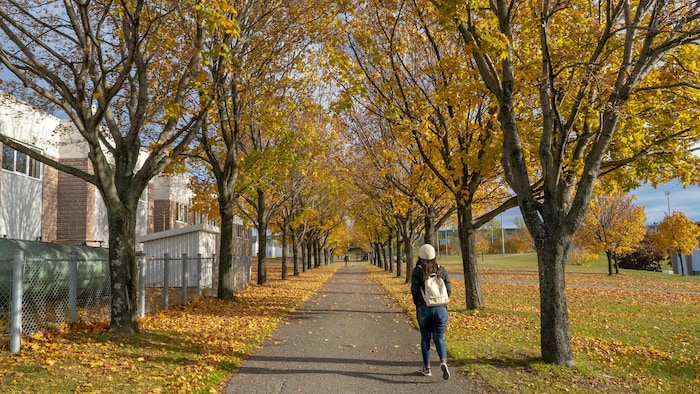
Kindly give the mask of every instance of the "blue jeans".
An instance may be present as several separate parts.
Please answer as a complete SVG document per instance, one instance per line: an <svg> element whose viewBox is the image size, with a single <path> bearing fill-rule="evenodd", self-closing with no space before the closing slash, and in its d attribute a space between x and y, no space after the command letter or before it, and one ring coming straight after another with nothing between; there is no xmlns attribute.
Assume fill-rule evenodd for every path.
<svg viewBox="0 0 700 394"><path fill-rule="evenodd" d="M441 361L447 359L445 339L445 335L448 319L447 306L430 307L422 305L416 308L417 320L420 328L421 336L421 349L424 366L430 366L430 346L431 336L434 341L437 353Z"/></svg>

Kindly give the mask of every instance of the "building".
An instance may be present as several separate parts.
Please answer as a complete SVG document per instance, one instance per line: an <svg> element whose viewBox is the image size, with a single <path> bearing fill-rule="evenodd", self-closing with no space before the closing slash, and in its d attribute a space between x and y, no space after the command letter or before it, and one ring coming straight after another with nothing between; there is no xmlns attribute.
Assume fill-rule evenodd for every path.
<svg viewBox="0 0 700 394"><path fill-rule="evenodd" d="M0 143L2 151L0 178L0 237L23 240L38 240L68 244L99 246L108 246L108 226L105 205L97 188L81 179L49 167L11 148ZM87 155L88 147L70 121L59 119L0 91L0 133L41 153L57 162L90 171L91 165ZM136 237L143 237L150 234L206 223L211 226L212 222L190 210L192 193L187 186L187 176L181 175L156 177L142 194L138 209ZM250 230L244 230L242 221L236 220L234 231L234 252L249 256L252 251Z"/></svg>
<svg viewBox="0 0 700 394"><path fill-rule="evenodd" d="M2 148L2 170L0 174L0 236L13 239L30 240L94 246L107 246L108 240L107 216L103 201L97 188L78 178L45 165L10 147L1 144ZM87 146L71 123L57 118L18 100L0 91L0 132L57 162L90 171L91 165L87 156ZM137 235L153 232L152 185L145 191L139 204L139 212L137 218Z"/></svg>

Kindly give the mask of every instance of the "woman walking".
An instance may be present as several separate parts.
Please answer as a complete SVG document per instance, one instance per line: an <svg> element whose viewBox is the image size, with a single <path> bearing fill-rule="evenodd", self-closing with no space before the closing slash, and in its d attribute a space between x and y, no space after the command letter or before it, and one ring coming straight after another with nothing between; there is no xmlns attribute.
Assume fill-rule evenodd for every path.
<svg viewBox="0 0 700 394"><path fill-rule="evenodd" d="M434 342L437 353L440 359L440 365L443 375L443 379L449 379L450 373L447 364L446 344L444 338L448 320L447 306L443 305L430 307L426 305L423 295L425 281L435 272L444 282L449 296L451 292L451 285L446 270L437 264L435 257L435 250L431 244L423 244L418 251L419 257L415 267L412 272L411 292L416 309L416 313L421 335L421 347L423 363L422 374L426 376L432 376L430 365L430 347L431 337Z"/></svg>

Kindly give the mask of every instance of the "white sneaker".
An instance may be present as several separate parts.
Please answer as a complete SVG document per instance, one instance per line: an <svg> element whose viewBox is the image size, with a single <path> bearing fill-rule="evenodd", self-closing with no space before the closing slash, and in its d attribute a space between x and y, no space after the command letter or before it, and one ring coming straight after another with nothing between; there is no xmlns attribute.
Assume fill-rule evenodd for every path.
<svg viewBox="0 0 700 394"><path fill-rule="evenodd" d="M444 362L440 364L440 367L443 373L442 377L446 380L450 378L450 373L446 363L445 364Z"/></svg>
<svg viewBox="0 0 700 394"><path fill-rule="evenodd" d="M424 367L421 369L421 373L425 376L432 376L430 367Z"/></svg>

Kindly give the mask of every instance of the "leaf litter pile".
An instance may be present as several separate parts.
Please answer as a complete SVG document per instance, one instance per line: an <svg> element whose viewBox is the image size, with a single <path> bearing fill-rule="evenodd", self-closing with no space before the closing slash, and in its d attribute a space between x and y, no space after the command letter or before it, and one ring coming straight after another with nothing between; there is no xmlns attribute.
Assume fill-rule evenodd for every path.
<svg viewBox="0 0 700 394"><path fill-rule="evenodd" d="M12 355L5 348L0 354L0 392L153 393L217 392L226 379L290 311L317 292L340 264L313 269L283 281L279 264L268 264L268 283L264 285L250 284L247 289L236 293L235 300L227 302L211 297L195 297L188 304L149 314L140 320L140 333L132 335L109 332L107 321L83 322L70 327L64 326L52 332L36 334L29 338L23 338L21 352Z"/></svg>

